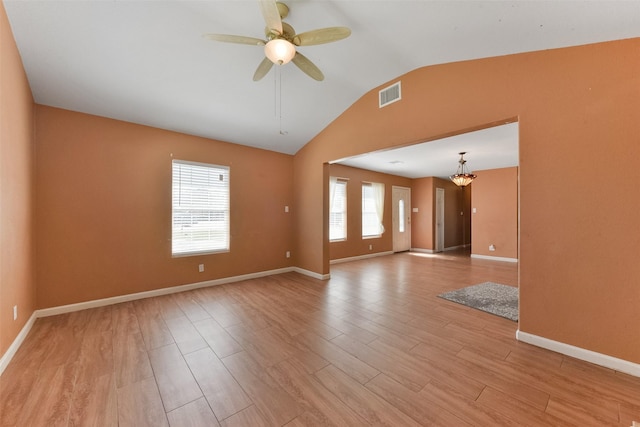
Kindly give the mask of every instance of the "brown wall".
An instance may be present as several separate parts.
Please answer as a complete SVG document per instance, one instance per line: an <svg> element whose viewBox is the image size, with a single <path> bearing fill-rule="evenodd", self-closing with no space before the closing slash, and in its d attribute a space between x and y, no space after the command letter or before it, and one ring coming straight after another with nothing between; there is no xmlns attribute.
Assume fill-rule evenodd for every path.
<svg viewBox="0 0 640 427"><path fill-rule="evenodd" d="M403 100L379 110L376 88L366 94L293 157L257 150L45 107L37 107L36 233L38 256L33 257L33 102L4 10L0 7L0 245L0 351L4 352L36 305L33 264L37 271L37 307L46 307L294 265L323 275L329 272L327 181L330 161L370 151L431 140L518 119L520 134L520 330L640 364L640 339L633 302L640 300L640 268L636 262L640 241L635 232L640 201L637 195L635 169L626 169L630 179L618 181L620 167L640 154L636 136L640 134L640 39L635 39L426 67L402 76ZM232 165L232 253L171 259L169 246L170 157ZM20 318L13 323L10 307L20 305ZM199 262L206 264L206 273L196 273ZM293 203L292 214L284 214L284 205ZM290 246L294 255L290 261L283 256Z"/></svg>
<svg viewBox="0 0 640 427"><path fill-rule="evenodd" d="M36 299L34 266L35 257L33 227L34 213L34 154L33 115L34 105L32 96L7 18L3 3L0 1L0 357L4 354L35 310ZM18 319L13 321L13 305L18 305Z"/></svg>
<svg viewBox="0 0 640 427"><path fill-rule="evenodd" d="M285 205L292 206L292 156L160 130L143 126L42 106L37 106L37 240L38 308L42 308L281 268L293 265L293 258L287 260L284 253L289 249L295 257L291 232L294 212L284 213ZM171 257L171 159L178 159L230 166L231 236L230 253L175 258ZM198 273L199 263L205 264L205 272Z"/></svg>
<svg viewBox="0 0 640 427"><path fill-rule="evenodd" d="M392 209L392 186L411 187L411 179L346 166L333 163L330 167L330 176L334 176L348 179L347 190L347 241L330 242L330 260L346 258L393 250ZM385 231L380 238L362 238L362 194L361 190L363 182L375 182L385 184L385 204L383 220ZM368 250L371 244L372 249Z"/></svg>
<svg viewBox="0 0 640 427"><path fill-rule="evenodd" d="M471 239L470 230L470 217L469 213L470 209L468 200L471 193L473 184L463 189L457 186L451 181L435 178L434 181L435 188L444 188L445 192L445 238L444 245L445 249L458 247L469 244ZM434 219L435 217L435 195L436 191L434 188Z"/></svg>
<svg viewBox="0 0 640 427"><path fill-rule="evenodd" d="M517 187L518 169L515 167L499 169L478 171L474 173L479 177L472 183L472 207L476 209L476 213L472 213L472 254L478 255L511 258L518 259L518 191ZM489 245L495 245L495 251L489 251Z"/></svg>
<svg viewBox="0 0 640 427"><path fill-rule="evenodd" d="M444 249L458 247L469 244L471 237L470 230L469 203L470 187L462 190L450 181L434 177L428 177L411 180L414 190L412 195L414 202L413 207L418 207L419 211L412 214L413 223L412 232L412 247L416 249L435 250L436 228L436 187L445 189L444 236ZM460 215L461 211L465 215Z"/></svg>
<svg viewBox="0 0 640 427"><path fill-rule="evenodd" d="M402 76L403 99L380 110L377 106L378 87L367 93L297 153L294 160L294 198L299 209L295 224L299 266L323 274L329 272L326 225L326 175L323 168L325 162L376 150L421 142L518 119L520 138L520 327L522 331L638 363L640 359L640 336L637 332L637 316L629 302L640 300L640 268L636 259L640 249L640 240L635 232L640 201L635 195L638 171L625 169L632 177L621 182L618 178L621 167L640 154L636 136L640 134L640 38L620 41L453 63L421 68ZM595 174L597 179L584 179Z"/></svg>
<svg viewBox="0 0 640 427"><path fill-rule="evenodd" d="M434 226L435 216L435 189L433 177L426 177L412 180L412 208L417 208L419 212L412 212L412 248L430 251L435 250L435 230Z"/></svg>

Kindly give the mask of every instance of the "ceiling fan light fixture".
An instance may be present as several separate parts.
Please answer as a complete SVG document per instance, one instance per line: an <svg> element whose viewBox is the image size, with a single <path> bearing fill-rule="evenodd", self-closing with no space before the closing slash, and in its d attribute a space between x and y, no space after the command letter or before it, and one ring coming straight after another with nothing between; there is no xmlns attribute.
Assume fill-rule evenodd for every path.
<svg viewBox="0 0 640 427"><path fill-rule="evenodd" d="M466 161L463 157L466 152L459 152L460 158L458 168L456 174L450 176L450 178L457 186L461 187L465 187L471 183L478 175L471 173L466 170Z"/></svg>
<svg viewBox="0 0 640 427"><path fill-rule="evenodd" d="M275 64L283 65L291 61L296 54L296 50L294 45L288 41L284 39L274 39L267 42L265 46L265 54L267 58Z"/></svg>

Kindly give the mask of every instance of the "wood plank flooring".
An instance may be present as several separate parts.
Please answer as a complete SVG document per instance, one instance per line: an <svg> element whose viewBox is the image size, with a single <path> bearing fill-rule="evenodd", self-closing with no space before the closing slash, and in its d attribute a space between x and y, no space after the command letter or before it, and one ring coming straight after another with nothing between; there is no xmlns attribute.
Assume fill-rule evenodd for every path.
<svg viewBox="0 0 640 427"><path fill-rule="evenodd" d="M404 253L372 259L333 265L329 282L290 273L39 319L0 380L0 426L312 426L415 425L464 426L526 425L531 426L629 426L640 419L640 379L602 368L516 341L514 322L437 298L443 292L487 281L517 285L516 264L473 259L463 252L434 255Z"/></svg>

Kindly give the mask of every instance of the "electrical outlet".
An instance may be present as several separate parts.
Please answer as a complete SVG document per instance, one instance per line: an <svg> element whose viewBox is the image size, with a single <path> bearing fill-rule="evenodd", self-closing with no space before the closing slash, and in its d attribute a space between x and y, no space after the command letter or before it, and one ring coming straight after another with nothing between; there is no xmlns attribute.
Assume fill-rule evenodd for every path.
<svg viewBox="0 0 640 427"><path fill-rule="evenodd" d="M18 307L19 306L15 305L13 307L13 319L14 321L17 320L18 314Z"/></svg>
<svg viewBox="0 0 640 427"><path fill-rule="evenodd" d="M372 246L371 243L369 246L369 250L372 250Z"/></svg>
<svg viewBox="0 0 640 427"><path fill-rule="evenodd" d="M204 264L199 264L198 269L199 272L204 272Z"/></svg>
<svg viewBox="0 0 640 427"><path fill-rule="evenodd" d="M289 206L285 206L284 211L286 213L290 212L289 211Z"/></svg>
<svg viewBox="0 0 640 427"><path fill-rule="evenodd" d="M495 251L496 249L495 245L491 244L489 247L489 251Z"/></svg>
<svg viewBox="0 0 640 427"><path fill-rule="evenodd" d="M286 258L290 258L290 251L286 251Z"/></svg>

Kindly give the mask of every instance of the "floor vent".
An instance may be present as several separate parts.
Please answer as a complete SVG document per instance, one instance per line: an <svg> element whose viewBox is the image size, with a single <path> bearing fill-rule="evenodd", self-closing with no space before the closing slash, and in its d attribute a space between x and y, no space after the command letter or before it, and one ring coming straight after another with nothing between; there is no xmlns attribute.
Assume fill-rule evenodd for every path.
<svg viewBox="0 0 640 427"><path fill-rule="evenodd" d="M379 91L379 108L381 108L397 101L401 100L401 83L400 81L390 86Z"/></svg>

